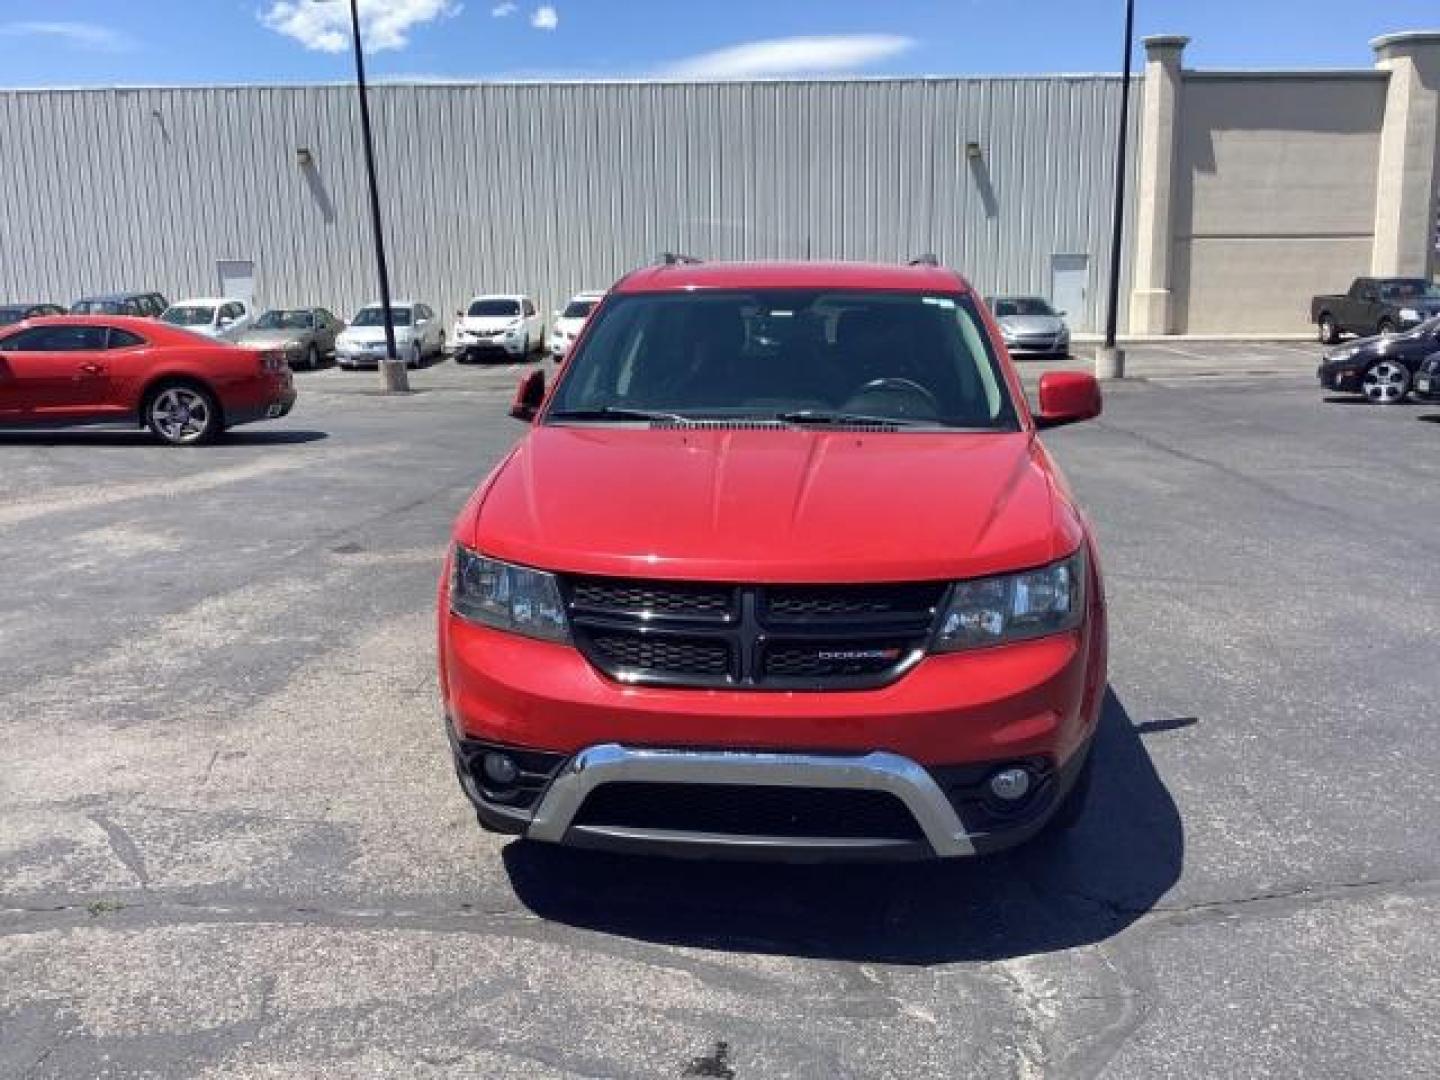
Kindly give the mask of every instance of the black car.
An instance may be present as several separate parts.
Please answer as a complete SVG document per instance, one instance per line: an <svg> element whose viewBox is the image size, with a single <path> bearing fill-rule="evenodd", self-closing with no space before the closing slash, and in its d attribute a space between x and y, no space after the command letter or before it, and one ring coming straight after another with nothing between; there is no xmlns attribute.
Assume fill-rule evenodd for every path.
<svg viewBox="0 0 1440 1080"><path fill-rule="evenodd" d="M1433 317L1405 333L1365 338L1329 352L1318 368L1317 375L1322 386L1328 390L1362 394L1373 403L1392 403L1401 401L1414 389L1420 391L1415 381L1421 366L1440 353L1440 317ZM1431 380L1426 391L1427 397L1436 384Z"/></svg>
<svg viewBox="0 0 1440 1080"><path fill-rule="evenodd" d="M1415 376L1413 392L1416 398L1429 402L1440 402L1440 351L1423 361Z"/></svg>
<svg viewBox="0 0 1440 1080"><path fill-rule="evenodd" d="M38 302L0 303L0 326L7 325L27 319L44 316L61 315L66 313L65 308L56 304Z"/></svg>
<svg viewBox="0 0 1440 1080"><path fill-rule="evenodd" d="M169 305L165 297L159 292L130 292L98 295L81 298L72 304L69 314L90 315L119 315L158 319Z"/></svg>

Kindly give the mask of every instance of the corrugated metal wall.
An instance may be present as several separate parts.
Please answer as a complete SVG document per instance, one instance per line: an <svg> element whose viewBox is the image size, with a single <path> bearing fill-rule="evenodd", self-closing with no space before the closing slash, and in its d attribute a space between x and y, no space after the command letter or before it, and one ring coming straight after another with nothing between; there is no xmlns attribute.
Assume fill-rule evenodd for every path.
<svg viewBox="0 0 1440 1080"><path fill-rule="evenodd" d="M896 260L932 249L987 291L1048 292L1052 252L1090 255L1089 311L1071 314L1080 327L1100 325L1107 271L1118 94L1116 77L689 83L382 85L372 95L395 293L425 299L448 313L476 291L528 291L549 308L582 287L601 287L663 249L711 258L825 257ZM375 293L354 93L346 86L0 92L0 298L71 300L81 293L122 288L158 288L173 298L214 292L219 259L254 259L261 303L323 303L345 316ZM315 155L311 170L296 164L300 146ZM981 159L967 159L966 142L979 143ZM1131 125L1141 112L1136 79Z"/></svg>

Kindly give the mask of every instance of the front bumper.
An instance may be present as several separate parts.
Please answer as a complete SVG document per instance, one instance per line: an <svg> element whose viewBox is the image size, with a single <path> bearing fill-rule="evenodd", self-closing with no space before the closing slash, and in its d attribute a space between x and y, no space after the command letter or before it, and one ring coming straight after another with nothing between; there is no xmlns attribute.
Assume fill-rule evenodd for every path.
<svg viewBox="0 0 1440 1080"><path fill-rule="evenodd" d="M1076 632L988 649L926 657L898 681L872 690L810 692L681 689L622 685L603 676L574 648L503 633L442 615L441 666L448 729L461 784L487 828L554 843L666 854L802 860L953 857L996 850L1022 842L1041 829L1079 774L1095 727L1105 684L1104 609L1095 610ZM984 788L994 770L1020 764L1031 770L1035 784L1022 805L997 814ZM519 788L491 790L481 767L484 755L499 749L520 761ZM737 787L773 810L760 825L740 824L726 807L748 808ZM853 820L882 822L829 835L814 822ZM607 798L609 817L588 802L590 794L606 789L624 798ZM797 819L811 822L797 833L791 827Z"/></svg>
<svg viewBox="0 0 1440 1080"><path fill-rule="evenodd" d="M907 757L883 751L854 755L662 748L599 744L547 766L544 755L458 739L449 729L460 783L486 828L540 842L638 854L800 861L884 861L956 858L993 853L1024 842L1043 829L1078 780L1090 752L1089 739L1060 766L1041 758L926 769ZM479 762L487 753L513 753L533 769L538 758L543 764L512 792L491 792ZM985 782L997 769L1018 764L1031 768L1036 784L1023 800L1004 806L987 794Z"/></svg>
<svg viewBox="0 0 1440 1080"><path fill-rule="evenodd" d="M1012 353L1053 354L1067 354L1070 346L1070 336L1064 333L1051 336L1032 335L1005 339L1007 350Z"/></svg>
<svg viewBox="0 0 1440 1080"><path fill-rule="evenodd" d="M451 349L453 357L459 362L492 358L520 358L524 355L525 347L523 339L509 340L502 338L473 338L468 336L462 339L457 338Z"/></svg>
<svg viewBox="0 0 1440 1080"><path fill-rule="evenodd" d="M1317 370L1317 378L1323 388L1344 392L1360 392L1362 388L1363 368L1326 364L1322 364Z"/></svg>

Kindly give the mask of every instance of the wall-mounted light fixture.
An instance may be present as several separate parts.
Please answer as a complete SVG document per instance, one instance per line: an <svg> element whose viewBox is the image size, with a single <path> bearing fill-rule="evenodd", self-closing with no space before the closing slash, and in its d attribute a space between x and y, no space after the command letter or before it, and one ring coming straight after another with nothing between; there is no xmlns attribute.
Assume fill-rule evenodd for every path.
<svg viewBox="0 0 1440 1080"><path fill-rule="evenodd" d="M312 167L314 163L314 158L312 152L309 148L302 147L297 149L296 154L296 158L298 166L303 169Z"/></svg>
<svg viewBox="0 0 1440 1080"><path fill-rule="evenodd" d="M982 159L983 155L981 145L976 141L968 141L965 145L965 152L967 159L974 161L978 161Z"/></svg>

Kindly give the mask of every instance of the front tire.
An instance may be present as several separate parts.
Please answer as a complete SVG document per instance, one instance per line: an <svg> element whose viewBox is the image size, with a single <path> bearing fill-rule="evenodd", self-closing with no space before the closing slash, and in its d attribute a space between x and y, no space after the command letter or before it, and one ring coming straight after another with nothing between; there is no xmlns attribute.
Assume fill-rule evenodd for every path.
<svg viewBox="0 0 1440 1080"><path fill-rule="evenodd" d="M312 344L307 350L305 366L307 370L314 371L318 369L320 365L320 360L318 351L315 345Z"/></svg>
<svg viewBox="0 0 1440 1080"><path fill-rule="evenodd" d="M1321 316L1319 323L1319 339L1322 344L1331 345L1338 343L1340 336L1339 329L1333 317L1327 313Z"/></svg>
<svg viewBox="0 0 1440 1080"><path fill-rule="evenodd" d="M423 359L422 348L419 342L412 344L411 357L406 367L413 369L419 369L422 365Z"/></svg>
<svg viewBox="0 0 1440 1080"><path fill-rule="evenodd" d="M223 420L218 402L208 390L195 384L186 383L162 386L149 396L145 406L144 418L148 427L159 440L171 446L198 445L214 440L223 429Z"/></svg>
<svg viewBox="0 0 1440 1080"><path fill-rule="evenodd" d="M1362 390L1368 401L1377 404L1395 404L1404 400L1410 391L1411 375L1405 365L1393 360L1381 359L1365 370L1362 380Z"/></svg>

